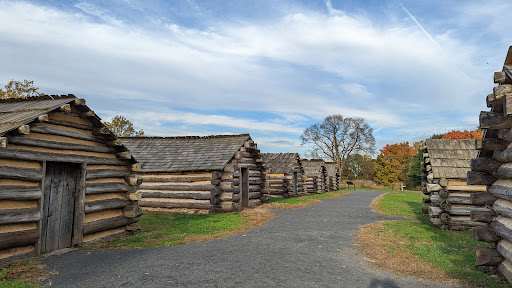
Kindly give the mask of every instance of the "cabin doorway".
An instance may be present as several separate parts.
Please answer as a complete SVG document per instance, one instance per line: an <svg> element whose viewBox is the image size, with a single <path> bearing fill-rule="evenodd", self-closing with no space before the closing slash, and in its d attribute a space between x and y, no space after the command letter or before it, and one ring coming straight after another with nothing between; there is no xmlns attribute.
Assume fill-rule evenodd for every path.
<svg viewBox="0 0 512 288"><path fill-rule="evenodd" d="M298 174L297 172L293 172L293 195L296 196L298 195L298 186L297 188L298 182Z"/></svg>
<svg viewBox="0 0 512 288"><path fill-rule="evenodd" d="M81 168L80 164L50 162L46 162L46 171L44 183L44 197L42 204L43 215L41 225L40 252L48 252L65 248L72 247L74 234L73 236L75 214L77 202L81 177Z"/></svg>
<svg viewBox="0 0 512 288"><path fill-rule="evenodd" d="M249 206L249 169L247 168L241 168L240 175L240 190L241 196L240 194L241 203L241 207L244 208Z"/></svg>

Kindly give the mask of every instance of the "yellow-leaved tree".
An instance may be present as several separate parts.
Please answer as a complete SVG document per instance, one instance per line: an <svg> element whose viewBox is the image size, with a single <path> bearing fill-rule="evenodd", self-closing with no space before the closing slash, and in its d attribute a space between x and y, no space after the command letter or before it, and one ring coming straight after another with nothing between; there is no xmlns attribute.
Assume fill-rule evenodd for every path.
<svg viewBox="0 0 512 288"><path fill-rule="evenodd" d="M17 98L25 98L33 96L40 96L45 94L38 92L39 87L34 87L33 81L26 80L20 81L12 80L7 83L4 87L4 89L0 89L0 99Z"/></svg>
<svg viewBox="0 0 512 288"><path fill-rule="evenodd" d="M144 135L144 131L142 129L138 131L136 131L133 127L133 123L130 121L125 117L121 115L117 115L109 122L104 122L104 123L116 136L121 137L141 137Z"/></svg>

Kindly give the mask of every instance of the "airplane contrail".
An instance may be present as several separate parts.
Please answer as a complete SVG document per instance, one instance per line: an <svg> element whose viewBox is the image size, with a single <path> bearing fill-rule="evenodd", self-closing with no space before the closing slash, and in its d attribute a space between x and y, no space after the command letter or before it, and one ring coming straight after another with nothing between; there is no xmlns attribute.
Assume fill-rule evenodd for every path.
<svg viewBox="0 0 512 288"><path fill-rule="evenodd" d="M429 38L433 43L441 49L441 47L431 36L423 27L411 13L405 8L401 2L400 3L400 4L402 8L409 16L417 25Z"/></svg>

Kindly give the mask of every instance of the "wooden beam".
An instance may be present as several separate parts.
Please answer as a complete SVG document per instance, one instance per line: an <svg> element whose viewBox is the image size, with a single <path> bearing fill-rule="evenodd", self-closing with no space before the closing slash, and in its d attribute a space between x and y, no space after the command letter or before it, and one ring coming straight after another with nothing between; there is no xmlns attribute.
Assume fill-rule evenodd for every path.
<svg viewBox="0 0 512 288"><path fill-rule="evenodd" d="M495 182L498 179L492 175L492 174L484 172L470 171L467 172L467 177L466 182L467 180L467 185L490 185Z"/></svg>
<svg viewBox="0 0 512 288"><path fill-rule="evenodd" d="M502 150L506 148L511 143L508 141L503 139L497 138L492 138L488 139L476 139L475 142L475 149L479 150L494 151Z"/></svg>
<svg viewBox="0 0 512 288"><path fill-rule="evenodd" d="M504 72L494 72L494 83L500 84L504 84L506 80L506 73Z"/></svg>
<svg viewBox="0 0 512 288"><path fill-rule="evenodd" d="M86 189L85 193L86 195L93 194L97 194L113 192L128 192L129 190L128 185L124 183L114 182L109 182L105 183L96 183L86 184Z"/></svg>
<svg viewBox="0 0 512 288"><path fill-rule="evenodd" d="M504 116L512 116L512 93L506 93L503 100L503 112Z"/></svg>
<svg viewBox="0 0 512 288"><path fill-rule="evenodd" d="M473 239L476 241L491 243L495 243L501 240L501 237L496 234L492 228L488 227L482 227L484 228L479 228L473 229Z"/></svg>
<svg viewBox="0 0 512 288"><path fill-rule="evenodd" d="M123 207L122 213L123 211L123 216L127 218L136 218L142 215L143 213L143 208L138 205L134 204L130 205L129 205L124 208Z"/></svg>
<svg viewBox="0 0 512 288"><path fill-rule="evenodd" d="M75 99L74 101L74 105L79 106L85 106L86 104L86 100L84 99Z"/></svg>
<svg viewBox="0 0 512 288"><path fill-rule="evenodd" d="M488 192L499 198L507 200L512 201L512 180L510 179L498 179L497 181L493 183L488 190Z"/></svg>
<svg viewBox="0 0 512 288"><path fill-rule="evenodd" d="M493 195L490 193L471 193L470 196L470 200L471 204L476 205L490 205L494 203L498 198L497 198Z"/></svg>
<svg viewBox="0 0 512 288"><path fill-rule="evenodd" d="M65 112L71 112L72 110L70 104L65 104L59 107L60 111Z"/></svg>
<svg viewBox="0 0 512 288"><path fill-rule="evenodd" d="M495 266L501 263L504 259L501 255L496 249L479 247L475 247L476 261L476 265L479 266Z"/></svg>
<svg viewBox="0 0 512 288"><path fill-rule="evenodd" d="M4 186L0 186L0 200L37 200L41 198L42 194L40 187L25 186L9 185Z"/></svg>
<svg viewBox="0 0 512 288"><path fill-rule="evenodd" d="M52 127L46 126L39 126L35 125L38 123L35 123L32 127L32 132L62 136L68 137L76 139L91 141L103 143L106 141L100 137L99 137L92 135L79 133L60 129Z"/></svg>
<svg viewBox="0 0 512 288"><path fill-rule="evenodd" d="M12 167L4 166L0 166L0 178L14 179L19 180L35 182L40 182L42 178L42 171L39 169L30 168Z"/></svg>
<svg viewBox="0 0 512 288"><path fill-rule="evenodd" d="M473 210L475 211L470 211L470 219L473 221L488 223L490 223L495 219L496 215L493 211L487 211Z"/></svg>
<svg viewBox="0 0 512 288"><path fill-rule="evenodd" d="M501 237L507 240L508 241L512 241L512 219L502 216L498 216L496 220L491 223L491 227L496 234Z"/></svg>
<svg viewBox="0 0 512 288"><path fill-rule="evenodd" d="M190 191L209 191L212 189L213 185L209 184L191 185L181 184L168 184L162 185L146 184L144 181L140 187L140 189L149 190L159 190Z"/></svg>
<svg viewBox="0 0 512 288"><path fill-rule="evenodd" d="M492 207L494 211L500 215L506 216L507 217L512 218L512 202L507 200L502 199L498 199L498 200L494 202Z"/></svg>
<svg viewBox="0 0 512 288"><path fill-rule="evenodd" d="M35 243L39 240L39 229L32 229L28 230L19 231L4 233L0 233L0 250L16 247L31 245Z"/></svg>
<svg viewBox="0 0 512 288"><path fill-rule="evenodd" d="M480 128L483 129L508 129L512 127L512 118L506 117L501 114L493 112L488 112L482 111L480 114L479 118L480 122Z"/></svg>
<svg viewBox="0 0 512 288"><path fill-rule="evenodd" d="M83 234L86 235L97 232L102 231L108 230L124 226L132 223L137 222L138 218L127 218L123 216L114 217L100 220L89 222L84 224L84 230Z"/></svg>
<svg viewBox="0 0 512 288"><path fill-rule="evenodd" d="M0 137L0 148L5 148L7 147L8 141L7 137Z"/></svg>
<svg viewBox="0 0 512 288"><path fill-rule="evenodd" d="M43 114L45 115L40 115L37 119L38 122L49 122L49 118L48 114Z"/></svg>
<svg viewBox="0 0 512 288"><path fill-rule="evenodd" d="M116 153L116 157L119 159L124 160L128 160L132 158L131 152L129 151L123 151L125 152L120 152Z"/></svg>
<svg viewBox="0 0 512 288"><path fill-rule="evenodd" d="M75 163L101 164L110 165L128 165L129 162L121 160L114 158L106 158L90 156L75 155L33 151L20 149L0 149L0 158L7 159L15 160L38 161L66 162Z"/></svg>
<svg viewBox="0 0 512 288"><path fill-rule="evenodd" d="M67 143L28 138L16 136L8 137L9 143L23 145L40 147L53 149L64 150L73 150L94 152L101 153L115 153L116 151L113 147L99 146L93 146L71 143Z"/></svg>
<svg viewBox="0 0 512 288"><path fill-rule="evenodd" d="M103 211L111 209L117 209L126 207L130 202L129 200L125 199L111 198L113 199L107 199L94 201L85 203L85 212L87 213Z"/></svg>
<svg viewBox="0 0 512 288"><path fill-rule="evenodd" d="M19 135L26 135L30 134L30 132L31 130L29 125L21 125L21 126L17 128L16 133Z"/></svg>
<svg viewBox="0 0 512 288"><path fill-rule="evenodd" d="M105 178L124 178L130 175L130 171L126 169L94 169L90 170L87 170L87 175L86 180Z"/></svg>
<svg viewBox="0 0 512 288"><path fill-rule="evenodd" d="M40 212L38 208L26 208L22 209L12 209L0 210L0 224L8 224L25 223L36 222L40 220Z"/></svg>

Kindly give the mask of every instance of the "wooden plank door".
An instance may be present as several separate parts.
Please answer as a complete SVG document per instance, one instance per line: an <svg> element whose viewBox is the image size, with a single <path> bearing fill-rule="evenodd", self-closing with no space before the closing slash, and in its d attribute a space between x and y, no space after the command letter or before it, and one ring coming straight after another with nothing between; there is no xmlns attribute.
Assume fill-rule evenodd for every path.
<svg viewBox="0 0 512 288"><path fill-rule="evenodd" d="M41 227L41 239L40 246L41 252L47 252L70 247L72 246L73 234L73 229L75 214L75 200L77 193L78 184L81 178L80 176L81 168L79 164L47 162L44 184L43 215Z"/></svg>
<svg viewBox="0 0 512 288"><path fill-rule="evenodd" d="M249 205L249 169L247 168L241 168L240 179L240 183L241 203L241 207L248 207Z"/></svg>

